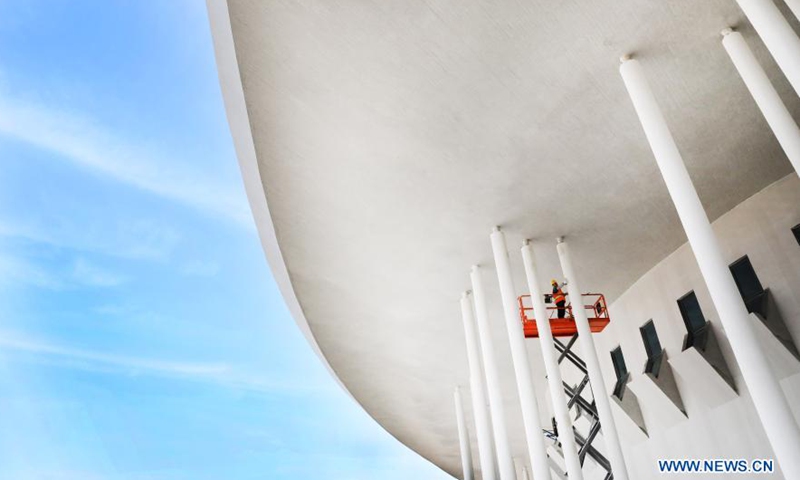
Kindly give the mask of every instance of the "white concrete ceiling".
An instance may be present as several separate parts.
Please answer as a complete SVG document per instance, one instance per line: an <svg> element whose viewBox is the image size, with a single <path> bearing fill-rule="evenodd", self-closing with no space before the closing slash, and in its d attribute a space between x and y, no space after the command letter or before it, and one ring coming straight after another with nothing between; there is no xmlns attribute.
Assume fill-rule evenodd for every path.
<svg viewBox="0 0 800 480"><path fill-rule="evenodd" d="M742 31L794 114L800 114L800 103L733 1L711 0L606 0L593 2L537 0L518 2L319 0L295 1L229 0L231 24L261 177L281 251L302 310L325 357L354 397L394 436L450 473L461 473L451 388L468 380L458 299L468 286L470 264L484 264L489 294L498 298L488 234L499 223L507 233L519 294L525 293L518 247L522 237L533 237L546 275L559 277L554 237L566 234L587 290L604 292L612 299L686 240L617 70L619 56L632 51L645 68L709 215L714 219L791 169L722 48L719 31L730 25ZM515 454L524 457L523 434L504 326L496 302L492 313ZM543 372L534 341L530 341L532 363L538 378Z"/></svg>

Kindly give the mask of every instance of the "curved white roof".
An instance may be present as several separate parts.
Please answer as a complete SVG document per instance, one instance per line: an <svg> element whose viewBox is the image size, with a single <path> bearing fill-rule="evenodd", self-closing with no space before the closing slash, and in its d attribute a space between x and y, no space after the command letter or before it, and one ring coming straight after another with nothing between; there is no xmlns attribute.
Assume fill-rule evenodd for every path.
<svg viewBox="0 0 800 480"><path fill-rule="evenodd" d="M702 2L578 2L340 1L273 2L229 0L230 24L222 2L209 0L223 91L249 195L271 265L297 320L346 388L382 426L406 444L453 475L460 471L451 388L468 380L458 299L469 286L468 269L474 263L485 264L490 296L498 300L488 236L493 225L502 225L507 234L519 293L525 290L517 246L525 236L534 238L544 273L559 277L554 237L567 235L585 288L615 298L651 267L686 240L617 70L619 56L632 51L646 70L701 197L712 220L792 170L720 44L719 30L731 25L741 30L794 114L800 113L800 103L733 1L706 0ZM497 305L493 306L495 333L515 453L524 457L524 441L505 332ZM544 374L533 342L531 359L537 376Z"/></svg>

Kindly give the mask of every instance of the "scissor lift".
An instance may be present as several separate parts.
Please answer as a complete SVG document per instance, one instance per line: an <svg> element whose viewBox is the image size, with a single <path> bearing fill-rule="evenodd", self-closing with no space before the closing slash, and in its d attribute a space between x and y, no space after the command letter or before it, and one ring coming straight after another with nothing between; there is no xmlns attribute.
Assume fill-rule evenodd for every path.
<svg viewBox="0 0 800 480"><path fill-rule="evenodd" d="M604 295L595 293L587 293L580 296L589 321L590 328L593 333L601 332L608 324L610 320ZM577 331L573 314L573 307L570 302L566 305L564 318L558 318L558 307L551 303L551 295L545 295L546 307L552 332L554 337L565 337L575 335ZM520 316L526 338L538 338L539 332L533 314L533 308L531 304L530 295L523 295L518 298ZM569 300L569 294L566 294L567 300Z"/></svg>
<svg viewBox="0 0 800 480"><path fill-rule="evenodd" d="M558 360L559 365L566 359L584 375L581 382L573 387L564 382L563 386L568 399L568 409L576 408L579 415L585 415L591 423L588 432L581 433L574 426L575 438L579 448L579 458L582 466L587 455L606 471L605 480L613 480L610 463L592 444L601 429L600 421L592 393L592 399L590 403L582 394L588 385L591 389L586 363L571 349L579 337L573 314L573 306L569 302L564 309L564 318L558 318L559 308L551 303L551 295L545 295L546 308L552 332L554 337L571 337L565 345L559 338L554 338L555 347L560 353ZM602 294L586 293L581 296L581 306L585 309L592 334L601 332L610 322L606 300ZM533 314L530 295L523 295L518 298L520 316L526 338L539 338L539 333ZM544 430L543 432L547 438L557 440L557 426L554 419L554 431ZM568 301L570 295L566 294Z"/></svg>

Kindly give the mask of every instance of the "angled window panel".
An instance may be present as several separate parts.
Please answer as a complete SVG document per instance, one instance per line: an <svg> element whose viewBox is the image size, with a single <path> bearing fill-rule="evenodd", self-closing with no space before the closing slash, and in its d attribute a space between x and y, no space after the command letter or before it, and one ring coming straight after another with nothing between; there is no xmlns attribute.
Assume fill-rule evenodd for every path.
<svg viewBox="0 0 800 480"><path fill-rule="evenodd" d="M681 315L687 331L686 341L684 345L684 349L694 347L701 349L705 348L708 328L707 323L694 291L690 291L677 301Z"/></svg>
<svg viewBox="0 0 800 480"><path fill-rule="evenodd" d="M639 328L647 356L647 362L645 368L645 372L658 376L660 369L663 350L660 343L653 321L649 320L646 324Z"/></svg>
<svg viewBox="0 0 800 480"><path fill-rule="evenodd" d="M744 256L729 266L731 272L733 276L738 289L745 303L752 301L764 293L764 289L758 278L756 273L748 257Z"/></svg>
<svg viewBox="0 0 800 480"><path fill-rule="evenodd" d="M629 376L624 357L620 345L611 351L611 358L617 380L614 389L614 395L621 400L624 394L625 386L628 380Z"/></svg>

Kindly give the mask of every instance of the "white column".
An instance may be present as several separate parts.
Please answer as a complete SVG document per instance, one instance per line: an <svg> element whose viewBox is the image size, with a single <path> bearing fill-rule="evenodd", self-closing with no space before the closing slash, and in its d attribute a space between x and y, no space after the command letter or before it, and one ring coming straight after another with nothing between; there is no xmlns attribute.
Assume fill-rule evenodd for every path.
<svg viewBox="0 0 800 480"><path fill-rule="evenodd" d="M472 267L471 274L478 330L485 371L488 396L491 413L499 475L501 480L515 480L515 471L508 439L502 395L493 344L492 343L487 304L480 269L477 265Z"/></svg>
<svg viewBox="0 0 800 480"><path fill-rule="evenodd" d="M800 478L800 432L778 381L756 339L748 313L730 273L713 230L683 162L682 158L641 67L637 61L624 56L620 71L686 234L742 374L776 457L786 478Z"/></svg>
<svg viewBox="0 0 800 480"><path fill-rule="evenodd" d="M788 6L796 18L800 19L800 0L785 0L785 2Z"/></svg>
<svg viewBox="0 0 800 480"><path fill-rule="evenodd" d="M560 238L557 247L560 261L564 275L568 281L570 301L579 336L579 342L582 347L583 359L586 364L590 382L601 425L601 430L607 449L607 454L615 480L628 480L626 468L618 434L611 410L609 396L602 373L593 337L583 304L581 295L582 291L571 258L567 244Z"/></svg>
<svg viewBox="0 0 800 480"><path fill-rule="evenodd" d="M474 480L474 476L469 438L459 389L457 386L454 391L454 398L458 433L463 475L463 480Z"/></svg>
<svg viewBox="0 0 800 480"><path fill-rule="evenodd" d="M512 357L522 412L523 424L534 478L541 480L551 479L550 471L540 418L540 414L524 339L523 327L517 308L517 297L510 268L510 264L504 234L496 226L490 237L492 246L502 301L503 309Z"/></svg>
<svg viewBox="0 0 800 480"><path fill-rule="evenodd" d="M461 298L461 308L464 327L470 378L470 389L476 432L482 480L496 480L496 466L491 436L491 425L484 388L483 373L480 357L480 352L476 330L472 304L469 294L464 292Z"/></svg>
<svg viewBox="0 0 800 480"><path fill-rule="evenodd" d="M772 0L737 0L737 2L757 32L796 92L800 95L800 39Z"/></svg>
<svg viewBox="0 0 800 480"><path fill-rule="evenodd" d="M558 437L562 446L568 475L570 480L582 480L583 476L571 418L567 407L568 401L564 391L562 377L558 363L558 353L555 347L549 320L543 298L544 294L540 286L533 249L527 239L522 246L522 256L537 327L548 380L550 395L558 427Z"/></svg>
<svg viewBox="0 0 800 480"><path fill-rule="evenodd" d="M722 43L747 87L794 168L796 172L800 173L800 130L793 118L750 49L741 33L726 29L721 32L723 36Z"/></svg>

